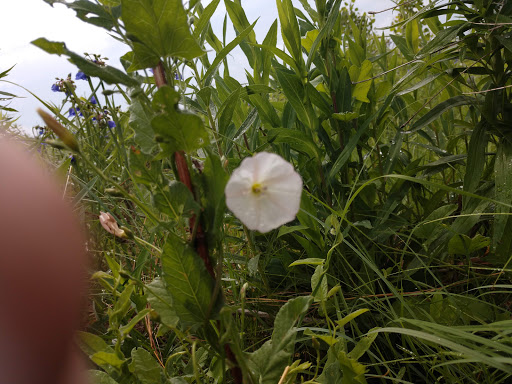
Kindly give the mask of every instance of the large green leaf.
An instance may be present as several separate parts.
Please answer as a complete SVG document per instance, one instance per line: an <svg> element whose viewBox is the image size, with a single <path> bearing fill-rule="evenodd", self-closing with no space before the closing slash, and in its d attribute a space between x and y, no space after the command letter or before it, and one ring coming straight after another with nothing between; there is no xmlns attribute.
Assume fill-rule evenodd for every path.
<svg viewBox="0 0 512 384"><path fill-rule="evenodd" d="M161 382L161 376L162 370L160 366L157 362L148 351L143 348L133 348L131 352L132 361L129 365L129 369L137 377L141 384L157 384Z"/></svg>
<svg viewBox="0 0 512 384"><path fill-rule="evenodd" d="M249 359L248 364L253 376L257 377L259 383L277 383L282 375L285 368L291 361L293 355L295 342L296 332L295 326L308 309L312 301L310 296L298 297L289 301L279 310L274 323L274 329L271 340L266 342L260 349L248 355Z"/></svg>
<svg viewBox="0 0 512 384"><path fill-rule="evenodd" d="M101 66L67 49L63 42L53 42L44 38L40 38L33 41L31 43L51 54L63 55L68 56L70 61L74 64L87 75L93 77L97 77L109 84L123 84L129 86L137 86L139 85L138 81L116 68L109 66Z"/></svg>
<svg viewBox="0 0 512 384"><path fill-rule="evenodd" d="M222 302L220 293L218 294L214 304L211 302L215 284L213 278L209 275L203 262L197 253L190 246L183 244L182 240L170 234L164 246L161 258L165 281L168 292L173 296L173 307L181 322L185 326L195 327L202 324L216 315Z"/></svg>
<svg viewBox="0 0 512 384"><path fill-rule="evenodd" d="M153 109L159 113L151 120L152 127L155 133L160 136L160 143L162 148L165 153L170 153L182 150L188 152L201 148L208 143L208 134L200 117L194 114L179 111L177 105L179 98L179 94L172 88L168 86L162 86L155 94L153 101Z"/></svg>
<svg viewBox="0 0 512 384"><path fill-rule="evenodd" d="M156 66L163 57L180 57L190 60L204 53L190 32L186 13L181 0L122 0L122 17L128 36L132 41L135 55L135 59L129 70L143 69Z"/></svg>

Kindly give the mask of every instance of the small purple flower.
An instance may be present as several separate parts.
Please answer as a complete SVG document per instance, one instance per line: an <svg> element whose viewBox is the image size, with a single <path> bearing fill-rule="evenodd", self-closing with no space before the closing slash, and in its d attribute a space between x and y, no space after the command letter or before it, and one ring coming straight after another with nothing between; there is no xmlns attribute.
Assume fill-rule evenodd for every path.
<svg viewBox="0 0 512 384"><path fill-rule="evenodd" d="M45 131L45 129L41 127L39 127L39 133L40 137L42 135L44 135Z"/></svg>
<svg viewBox="0 0 512 384"><path fill-rule="evenodd" d="M178 80L182 81L183 79L183 78L179 73L175 73L175 79Z"/></svg>
<svg viewBox="0 0 512 384"><path fill-rule="evenodd" d="M80 71L76 73L75 80L88 80L88 78L86 74L84 72Z"/></svg>
<svg viewBox="0 0 512 384"><path fill-rule="evenodd" d="M51 90L54 92L60 92L60 88L59 85L55 84L54 83L51 87Z"/></svg>
<svg viewBox="0 0 512 384"><path fill-rule="evenodd" d="M77 107L75 111L75 108L70 108L69 111L69 115L68 115L69 117L76 116L76 112L80 113L79 114L79 116L83 116L82 112L81 112L79 107Z"/></svg>
<svg viewBox="0 0 512 384"><path fill-rule="evenodd" d="M91 104L96 105L97 103L97 101L94 95L92 96L91 96L90 100Z"/></svg>
<svg viewBox="0 0 512 384"><path fill-rule="evenodd" d="M107 124L109 128L113 128L117 126L116 125L114 121L109 120L108 122L107 120Z"/></svg>
<svg viewBox="0 0 512 384"><path fill-rule="evenodd" d="M75 164L76 162L76 157L75 159L74 155L70 155L69 158L70 158L70 162L71 164Z"/></svg>

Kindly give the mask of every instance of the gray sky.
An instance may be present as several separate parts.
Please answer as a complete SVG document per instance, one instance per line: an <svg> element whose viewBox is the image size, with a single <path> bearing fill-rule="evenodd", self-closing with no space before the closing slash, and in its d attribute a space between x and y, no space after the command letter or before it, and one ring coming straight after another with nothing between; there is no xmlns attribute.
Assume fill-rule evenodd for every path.
<svg viewBox="0 0 512 384"><path fill-rule="evenodd" d="M0 73L15 64L9 76L5 79L27 88L43 100L59 104L62 100L62 93L53 93L50 88L56 77L65 78L69 72L74 77L77 68L67 61L65 57L50 55L29 43L41 36L53 41L64 41L69 49L78 53L96 53L108 57L110 65L120 67L119 57L128 51L127 47L110 37L104 29L83 22L75 17L75 12L60 4L56 4L53 8L42 0L0 0L1 5L0 22L0 35L2 39L0 45ZM258 41L262 41L272 23L277 17L275 0L241 0L250 23L259 18L255 28ZM10 92L24 97L13 101L10 106L18 110L20 118L17 122L29 131L32 126L41 123L34 110L41 106L40 102L21 88L0 81L0 90ZM379 11L394 5L390 0L356 0L356 6L362 11ZM213 30L220 38L222 34L222 23L226 12L222 1L212 19ZM389 25L393 16L393 12L386 12L377 17L376 26L381 27ZM240 76L244 76L242 68L245 63L242 53L234 51L231 56L234 63L238 64ZM86 81L77 81L77 94L84 97L90 92ZM228 22L228 41L235 37L231 26ZM203 0L203 5L207 5L210 0ZM298 6L299 1L293 0ZM314 0L307 0L313 4Z"/></svg>

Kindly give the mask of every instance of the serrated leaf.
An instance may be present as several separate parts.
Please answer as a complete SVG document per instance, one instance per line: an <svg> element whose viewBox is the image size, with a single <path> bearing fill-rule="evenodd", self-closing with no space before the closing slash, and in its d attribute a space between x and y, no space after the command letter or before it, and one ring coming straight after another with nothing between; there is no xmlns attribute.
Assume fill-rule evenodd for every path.
<svg viewBox="0 0 512 384"><path fill-rule="evenodd" d="M212 318L217 314L222 301L218 294L215 303L211 306L212 295L215 283L213 279L208 273L204 264L197 253L190 247L182 243L180 239L170 235L163 248L161 259L167 289L173 298L173 307L180 320L183 325L192 327L201 325L206 321Z"/></svg>
<svg viewBox="0 0 512 384"><path fill-rule="evenodd" d="M167 57L180 57L189 60L204 54L202 50L190 32L187 15L181 0L122 0L122 17L128 36L132 41L136 58L130 67L130 71L156 66L161 59Z"/></svg>

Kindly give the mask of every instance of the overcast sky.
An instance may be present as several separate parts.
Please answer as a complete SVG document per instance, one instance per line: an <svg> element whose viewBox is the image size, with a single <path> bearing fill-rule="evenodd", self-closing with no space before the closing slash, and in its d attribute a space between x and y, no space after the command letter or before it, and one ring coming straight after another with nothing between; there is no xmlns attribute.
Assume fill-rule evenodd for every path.
<svg viewBox="0 0 512 384"><path fill-rule="evenodd" d="M69 49L78 53L98 53L109 58L109 65L120 67L119 57L128 51L127 47L110 37L105 30L83 22L75 17L75 12L60 4L56 4L53 8L42 0L0 0L0 36L2 37L0 45L0 73L15 65L9 76L5 79L25 87L44 100L59 104L62 99L62 93L53 93L50 89L56 77L63 78L69 73L76 74L76 68L63 57L48 54L29 43L41 36L53 41L64 41ZM259 18L255 28L258 41L262 41L272 23L277 17L275 0L241 0L250 23ZM10 106L18 110L20 118L17 122L28 130L40 122L34 110L41 105L34 97L20 88L0 81L0 90L10 92L23 97L12 102ZM356 0L356 6L362 11L379 11L394 5L390 0ZM220 37L222 33L222 23L226 12L222 1L212 19L214 32ZM393 16L392 12L387 12L377 16L376 25L382 27L389 25ZM89 86L83 81L77 81L77 94L85 97ZM241 54L235 52L231 59L241 67L245 64ZM234 37L231 25L229 25L228 41ZM203 0L205 7L211 0ZM293 0L298 6L299 1ZM315 0L309 0L313 5Z"/></svg>

